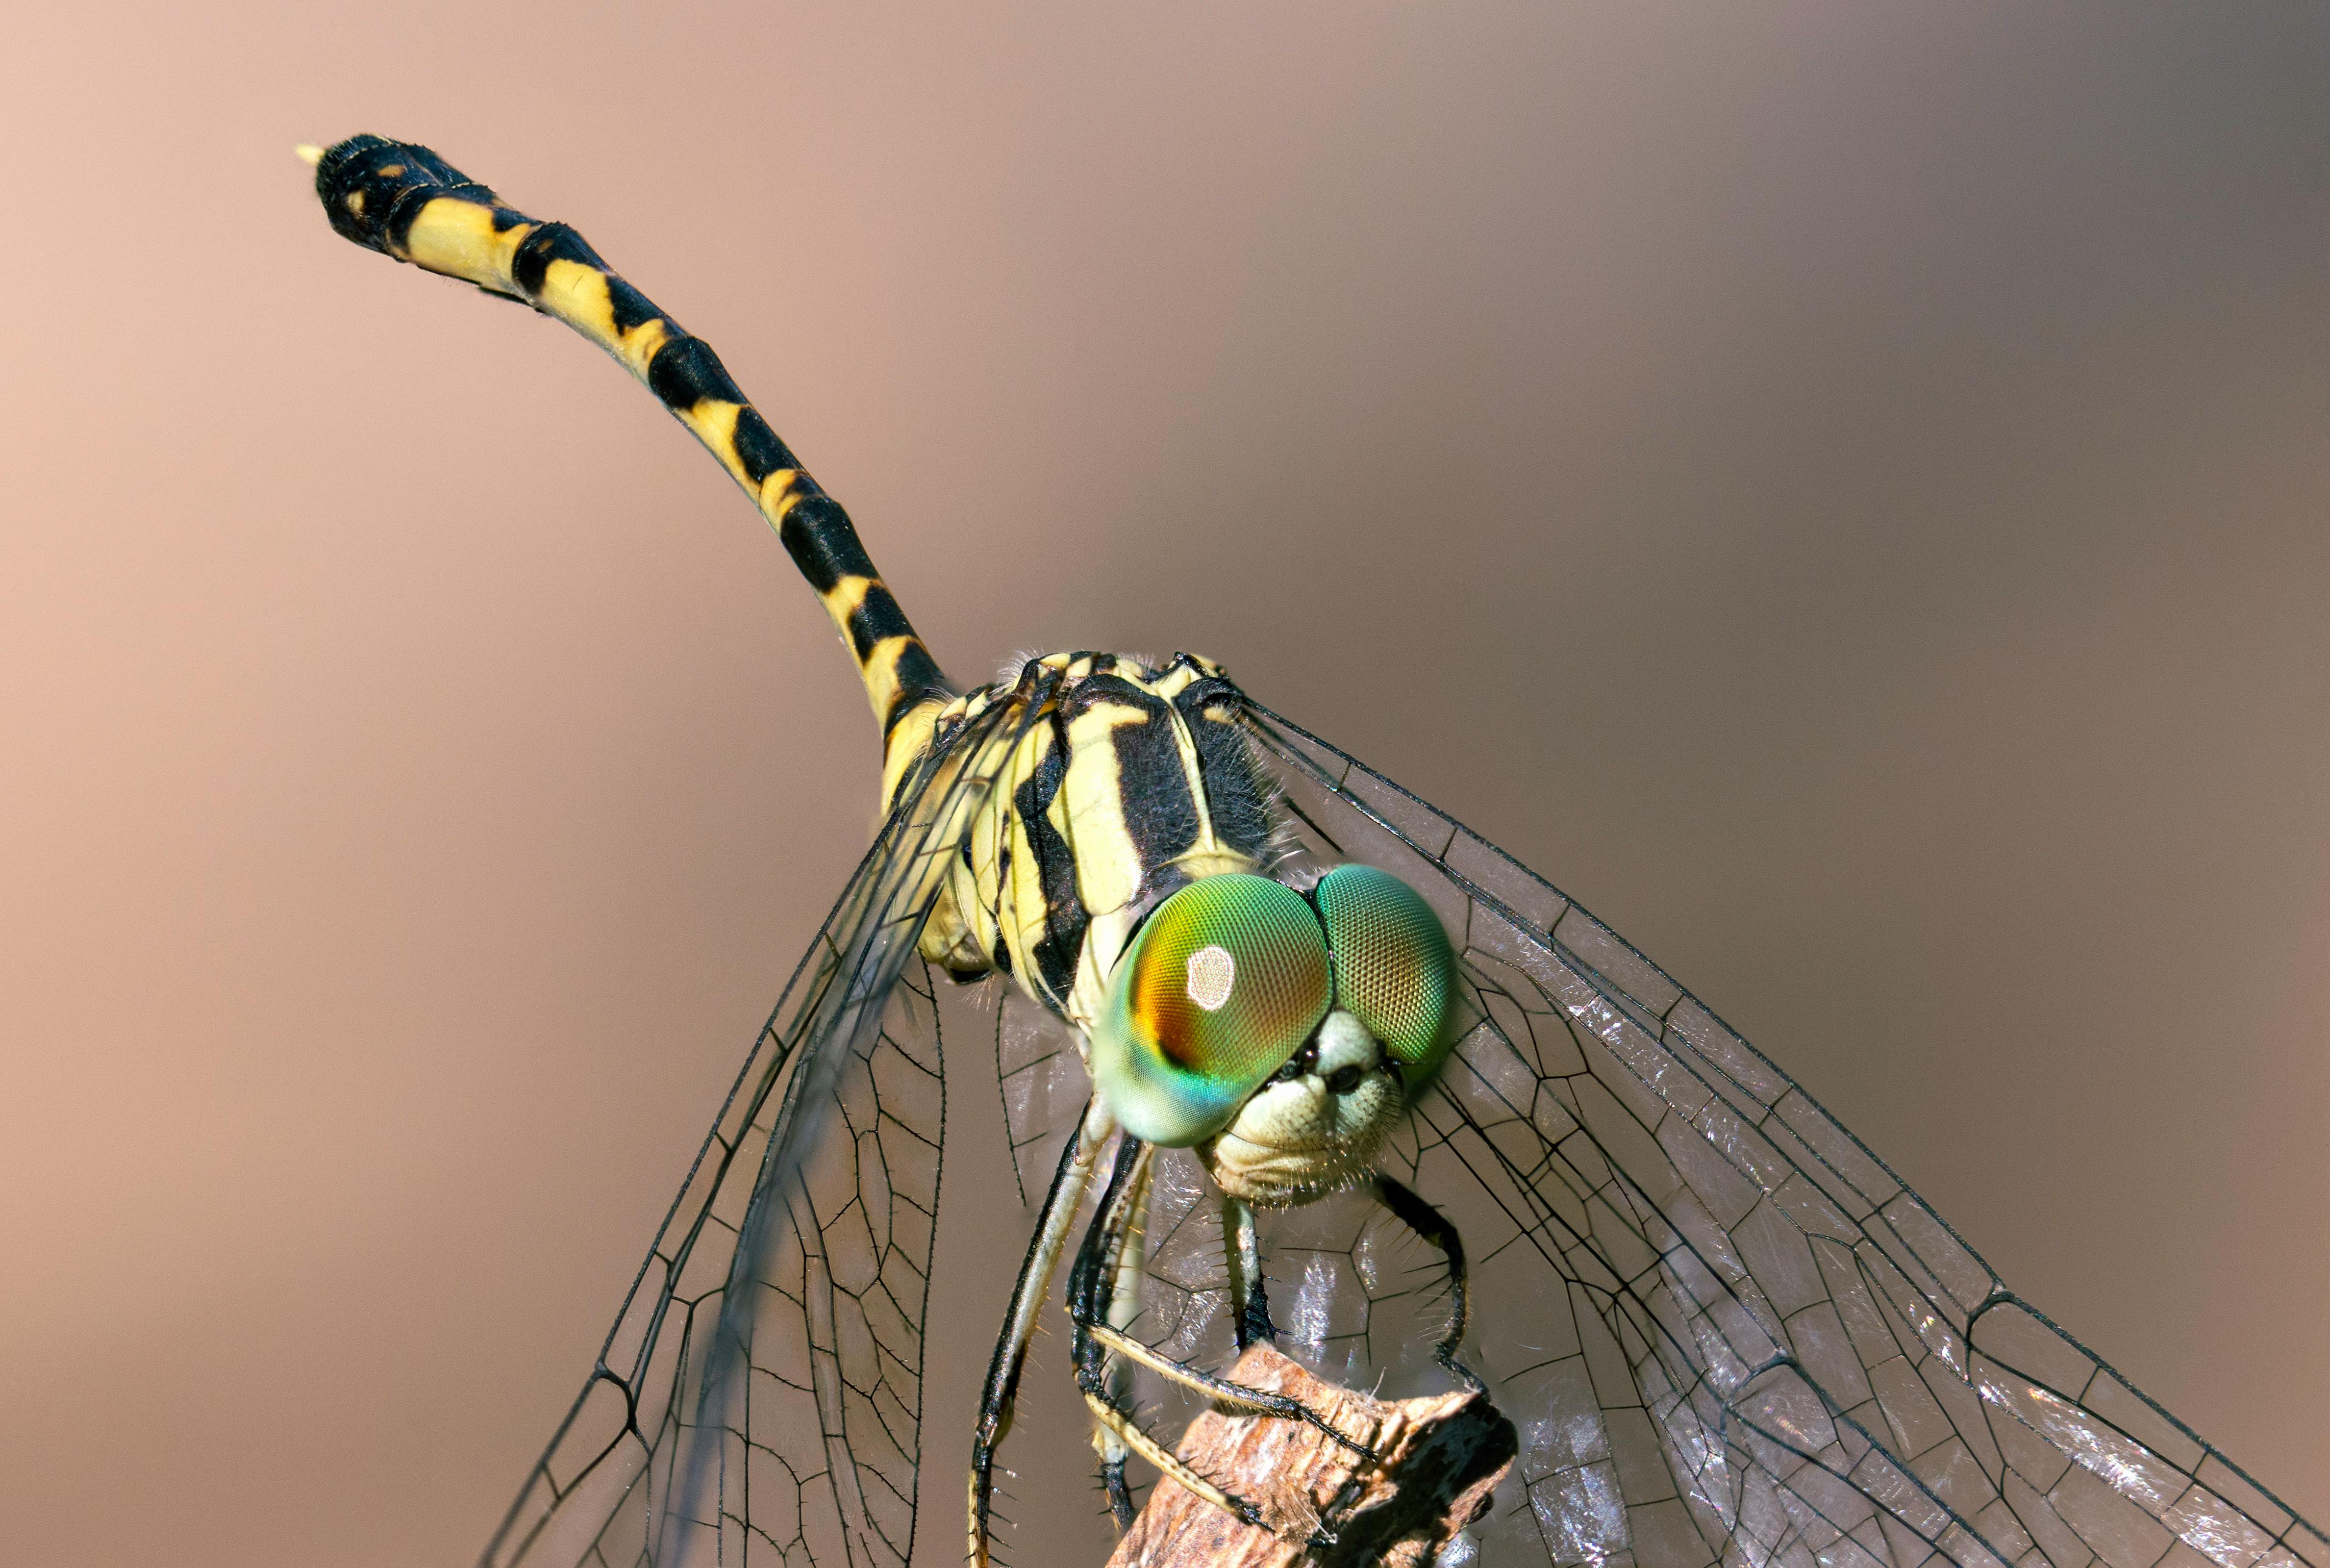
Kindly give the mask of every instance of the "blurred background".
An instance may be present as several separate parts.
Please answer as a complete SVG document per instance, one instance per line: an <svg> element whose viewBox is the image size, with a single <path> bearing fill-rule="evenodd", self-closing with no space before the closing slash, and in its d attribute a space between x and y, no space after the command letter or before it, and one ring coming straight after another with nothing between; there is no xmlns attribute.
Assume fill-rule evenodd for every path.
<svg viewBox="0 0 2330 1568"><path fill-rule="evenodd" d="M1208 652L1264 699L1448 808L1578 896L1760 1044L1922 1192L2015 1287L2301 1511L2330 1514L2330 14L2315 5L1378 5L1120 7L260 5L41 6L13 16L0 71L9 352L0 363L0 1508L18 1562L422 1564L472 1560L569 1402L748 1042L871 828L876 746L855 678L769 530L651 399L564 330L335 239L289 148L367 129L425 141L533 213L566 219L725 358L859 526L940 659L971 679L1030 647Z"/></svg>

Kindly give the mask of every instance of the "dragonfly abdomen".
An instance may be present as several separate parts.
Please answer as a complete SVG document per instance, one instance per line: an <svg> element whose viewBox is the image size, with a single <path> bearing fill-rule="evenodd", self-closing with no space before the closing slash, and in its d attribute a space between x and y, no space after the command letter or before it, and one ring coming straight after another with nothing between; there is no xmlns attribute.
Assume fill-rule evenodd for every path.
<svg viewBox="0 0 2330 1568"><path fill-rule="evenodd" d="M623 364L717 458L772 524L850 650L886 739L912 714L927 713L954 692L868 557L845 509L820 487L737 385L709 345L688 333L606 264L575 229L520 213L427 148L365 134L339 143L318 156L316 188L336 231L359 245L531 306L574 328Z"/></svg>

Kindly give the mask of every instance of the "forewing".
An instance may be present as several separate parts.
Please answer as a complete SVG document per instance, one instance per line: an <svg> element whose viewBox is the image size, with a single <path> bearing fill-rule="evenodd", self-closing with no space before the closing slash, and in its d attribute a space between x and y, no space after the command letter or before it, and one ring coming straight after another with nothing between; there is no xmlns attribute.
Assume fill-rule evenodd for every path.
<svg viewBox="0 0 2330 1568"><path fill-rule="evenodd" d="M759 1035L627 1297L583 1392L486 1552L488 1568L734 1563L763 1554L792 1565L904 1564L912 1550L920 1440L923 1333L939 1179L943 1086L931 975L914 952L943 863L1023 720L998 707L946 743L907 787Z"/></svg>
<svg viewBox="0 0 2330 1568"><path fill-rule="evenodd" d="M2322 1535L2019 1298L1891 1171L1780 1071L1643 957L1548 883L1464 827L1327 744L1257 705L1248 725L1293 828L1291 859L1365 860L1403 875L1436 906L1461 948L1475 1017L1387 1162L1459 1224L1476 1265L1474 1355L1522 1432L1517 1489L1482 1530L1486 1562L1911 1565L1925 1562L2291 1568L2330 1561Z"/></svg>

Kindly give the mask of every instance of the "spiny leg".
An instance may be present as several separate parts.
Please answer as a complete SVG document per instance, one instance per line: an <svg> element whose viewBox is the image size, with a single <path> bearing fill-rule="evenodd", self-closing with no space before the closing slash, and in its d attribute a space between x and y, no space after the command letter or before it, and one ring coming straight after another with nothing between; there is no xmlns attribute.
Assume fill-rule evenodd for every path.
<svg viewBox="0 0 2330 1568"><path fill-rule="evenodd" d="M1122 1338L1141 1311L1146 1252L1145 1237L1147 1205L1153 1160L1143 1157L1133 1178L1134 1187L1127 1205L1129 1219L1122 1242L1107 1310L1108 1328ZM1120 1436L1109 1423L1095 1422L1094 1441L1101 1461L1101 1476L1113 1516L1121 1533L1130 1528L1136 1512L1124 1475L1129 1450ZM1121 1407L1131 1405L1129 1362L1113 1355L1107 1367L1111 1403Z"/></svg>
<svg viewBox="0 0 2330 1568"><path fill-rule="evenodd" d="M1013 1293L1004 1328L998 1339L983 1393L975 1431L969 1488L969 1560L974 1568L987 1568L995 1457L1011 1425L1017 1393L1035 1323L1070 1227L1090 1182L1100 1151L1114 1130L1113 1119L1095 1099L1066 1148L1047 1193Z"/></svg>
<svg viewBox="0 0 2330 1568"><path fill-rule="evenodd" d="M1452 1321L1448 1332L1435 1346L1435 1360L1473 1393L1486 1393L1486 1384L1455 1357L1467 1329L1469 1318L1466 1265L1460 1234L1453 1223L1412 1190L1388 1174L1377 1173L1373 1188L1385 1207L1419 1237L1437 1247L1446 1258L1452 1308Z"/></svg>
<svg viewBox="0 0 2330 1568"><path fill-rule="evenodd" d="M1121 1260L1134 1228L1145 1187L1150 1150L1130 1137L1122 1140L1116 1166L1072 1270L1068 1306L1075 1329L1078 1383L1097 1425L1114 1440L1103 1440L1103 1454L1118 1467L1111 1500L1122 1523L1129 1525L1129 1494L1122 1493L1122 1449L1138 1454L1181 1486L1252 1526L1314 1546L1332 1545L1332 1535L1320 1527L1295 1535L1268 1521L1255 1505L1198 1474L1141 1430L1107 1375L1112 1356L1142 1365L1234 1410L1305 1422L1371 1462L1379 1456L1348 1437L1297 1399L1198 1372L1110 1326Z"/></svg>
<svg viewBox="0 0 2330 1568"><path fill-rule="evenodd" d="M1376 1459L1374 1450L1351 1440L1298 1401L1197 1370L1131 1337L1129 1330L1142 1308L1146 1206L1154 1161L1144 1157L1132 1181L1113 1292L1108 1299L1107 1326L1091 1325L1088 1335L1106 1351L1110 1403L1122 1412L1132 1407L1124 1372L1136 1364L1207 1396L1220 1406L1310 1424L1365 1459ZM1241 1200L1224 1195L1225 1233L1234 1295L1238 1302L1238 1346L1246 1348L1249 1330L1264 1342L1275 1337L1264 1298L1253 1211ZM1102 1460L1102 1479L1120 1530L1129 1529L1136 1512L1123 1475L1129 1449L1115 1422L1095 1420L1094 1443Z"/></svg>
<svg viewBox="0 0 2330 1568"><path fill-rule="evenodd" d="M1103 1350L1144 1366L1176 1383L1206 1395L1216 1403L1249 1413L1300 1422L1314 1428L1345 1449L1365 1459L1374 1461L1381 1457L1373 1450L1341 1432L1333 1424L1294 1398L1207 1374L1168 1356L1139 1340L1108 1327L1095 1325L1086 1331Z"/></svg>
<svg viewBox="0 0 2330 1568"><path fill-rule="evenodd" d="M1128 1137L1122 1139L1112 1177L1091 1223L1071 1274L1068 1307L1074 1327L1078 1384L1097 1427L1115 1440L1113 1445L1137 1454L1186 1488L1255 1528L1280 1534L1255 1506L1200 1476L1143 1431L1111 1386L1103 1337L1111 1332L1104 1322L1113 1304L1121 1252L1131 1233L1133 1212L1151 1154L1147 1146ZM1117 1487L1122 1489L1122 1459L1117 1459ZM1131 1522L1119 1512L1121 1529Z"/></svg>
<svg viewBox="0 0 2330 1568"><path fill-rule="evenodd" d="M1107 1252L1120 1249L1120 1257L1139 1244L1138 1223L1148 1179L1148 1153L1120 1149L1118 1167L1082 1247L1072 1280L1069 1309L1075 1319L1081 1378L1087 1355L1097 1367L1103 1353L1144 1366L1230 1409L1306 1423L1362 1459L1373 1460L1379 1457L1295 1398L1204 1373L1122 1332L1138 1314L1138 1301L1128 1311L1120 1298L1096 1289L1111 1271ZM1258 1283L1258 1258L1248 1210L1244 1242ZM1125 1272L1121 1264L1113 1269L1121 1290ZM1122 1399L1114 1402L1130 1419Z"/></svg>
<svg viewBox="0 0 2330 1568"><path fill-rule="evenodd" d="M1254 1210L1244 1200L1224 1192L1220 1204L1226 1262L1234 1314L1233 1322L1236 1346L1242 1351L1256 1344L1274 1343L1278 1332L1269 1315L1264 1280L1261 1270Z"/></svg>
<svg viewBox="0 0 2330 1568"><path fill-rule="evenodd" d="M1134 1512L1124 1473L1129 1446L1121 1429L1130 1422L1113 1422L1098 1416L1099 1408L1121 1411L1129 1403L1118 1367L1094 1338L1091 1327L1102 1320L1128 1323L1138 1309L1138 1297L1127 1303L1124 1256L1136 1249L1133 1240L1152 1152L1149 1145L1127 1136L1121 1138L1112 1174L1071 1270L1066 1304L1074 1326L1073 1346L1078 1385L1095 1412L1094 1444L1101 1459L1101 1479L1120 1534L1131 1525Z"/></svg>

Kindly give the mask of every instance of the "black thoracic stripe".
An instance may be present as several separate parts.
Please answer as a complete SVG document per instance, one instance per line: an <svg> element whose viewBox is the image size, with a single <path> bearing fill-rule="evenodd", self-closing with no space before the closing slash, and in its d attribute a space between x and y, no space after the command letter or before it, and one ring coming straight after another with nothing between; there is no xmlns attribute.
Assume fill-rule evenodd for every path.
<svg viewBox="0 0 2330 1568"><path fill-rule="evenodd" d="M1048 821L1047 813L1066 776L1069 751L1065 729L1055 715L1050 744L1033 774L1013 793L1014 811L1037 859L1038 882L1046 902L1046 935L1031 950L1039 980L1056 1001L1064 1001L1072 990L1089 917L1081 902L1076 883L1075 857L1066 841Z"/></svg>
<svg viewBox="0 0 2330 1568"><path fill-rule="evenodd" d="M1064 723L1072 723L1094 709L1110 707L1137 710L1153 718L1163 716L1165 706L1162 701L1121 675L1094 672L1077 680L1059 699L1059 711Z"/></svg>
<svg viewBox="0 0 2330 1568"><path fill-rule="evenodd" d="M1077 683L1059 700L1062 717L1070 720L1098 705L1118 705L1162 711L1162 701L1121 675L1094 671ZM1078 654L1077 659L1091 656Z"/></svg>
<svg viewBox="0 0 2330 1568"><path fill-rule="evenodd" d="M1003 836L998 855L994 886L1000 891L1011 886L1012 846L1009 834ZM992 958L995 968L1008 978L1013 976L1013 962L1009 943L1002 939L1002 934L998 928L992 946ZM995 924L998 910L990 907L986 912L990 924ZM965 843L967 850L971 840L967 837Z"/></svg>
<svg viewBox="0 0 2330 1568"><path fill-rule="evenodd" d="M1247 741L1235 721L1242 695L1227 681L1210 676L1192 683L1179 694L1175 704L1188 724L1198 753L1201 779L1215 835L1224 845L1262 860L1270 829L1269 814Z"/></svg>
<svg viewBox="0 0 2330 1568"><path fill-rule="evenodd" d="M880 642L889 638L911 634L911 628L899 606L886 586L873 582L848 618L848 631L855 655L862 663Z"/></svg>
<svg viewBox="0 0 2330 1568"><path fill-rule="evenodd" d="M1198 807L1189 789L1168 703L1117 675L1089 676L1062 705L1071 715L1102 706L1141 712L1145 722L1119 723L1110 732L1115 754L1120 814L1145 878L1186 852L1196 840L1201 825Z"/></svg>

